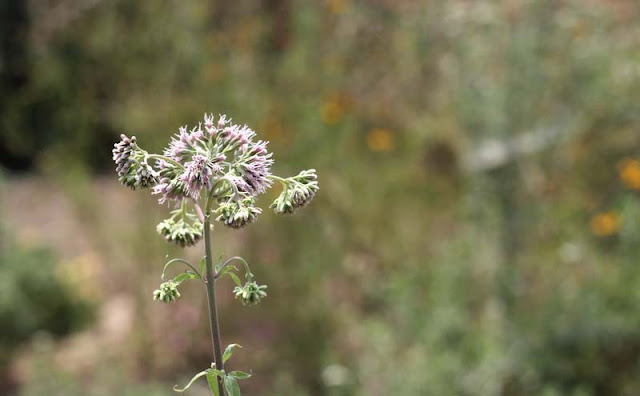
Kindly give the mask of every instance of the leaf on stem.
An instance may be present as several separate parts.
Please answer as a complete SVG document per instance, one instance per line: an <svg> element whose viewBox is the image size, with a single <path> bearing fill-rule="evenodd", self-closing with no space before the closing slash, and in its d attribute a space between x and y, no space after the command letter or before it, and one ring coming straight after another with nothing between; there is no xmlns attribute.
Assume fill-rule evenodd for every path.
<svg viewBox="0 0 640 396"><path fill-rule="evenodd" d="M221 396L219 394L217 382L217 378L219 377L223 377L224 373L222 370L214 369L210 369L206 370L207 376L206 378L210 389L215 396Z"/></svg>
<svg viewBox="0 0 640 396"><path fill-rule="evenodd" d="M234 348L239 347L237 348L242 348L242 346L238 344L231 344L227 346L223 354L223 363L227 363L225 362L232 356L233 350Z"/></svg>
<svg viewBox="0 0 640 396"><path fill-rule="evenodd" d="M199 275L191 271L187 271L183 273L174 278L174 282L178 284L180 284L184 281L190 279L200 279Z"/></svg>
<svg viewBox="0 0 640 396"><path fill-rule="evenodd" d="M232 377L238 380L243 379L247 379L251 377L252 375L249 373L248 373L241 371L231 371L226 375Z"/></svg>
<svg viewBox="0 0 640 396"><path fill-rule="evenodd" d="M237 380L233 377L229 376L225 376L224 379L224 385L228 396L240 396L240 389Z"/></svg>
<svg viewBox="0 0 640 396"><path fill-rule="evenodd" d="M231 272L224 272L227 274L232 278L234 282L238 287L242 287L242 284L239 278L235 273Z"/></svg>
<svg viewBox="0 0 640 396"><path fill-rule="evenodd" d="M176 385L174 385L173 390L176 392L181 393L188 389L196 380L203 376L207 375L207 371L203 371L198 373L197 373L185 387L181 388L180 388Z"/></svg>

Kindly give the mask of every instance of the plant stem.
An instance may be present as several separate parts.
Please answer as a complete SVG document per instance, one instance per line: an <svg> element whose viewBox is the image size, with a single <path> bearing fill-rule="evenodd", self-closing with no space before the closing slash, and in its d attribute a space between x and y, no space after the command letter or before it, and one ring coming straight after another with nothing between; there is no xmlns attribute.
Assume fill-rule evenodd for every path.
<svg viewBox="0 0 640 396"><path fill-rule="evenodd" d="M156 154L147 154L146 157L148 159L152 159L161 160L171 164L181 169L185 168L178 162L168 157Z"/></svg>
<svg viewBox="0 0 640 396"><path fill-rule="evenodd" d="M222 273L225 267L232 264L230 263L234 260L239 260L243 263L245 271L245 277L249 279L250 280L253 276L253 275L250 270L250 268L247 262L243 258L238 256L235 256L228 259L223 263L215 274L215 278L217 279Z"/></svg>
<svg viewBox="0 0 640 396"><path fill-rule="evenodd" d="M211 334L215 364L217 369L224 370L224 364L222 358L221 341L215 294L215 283L214 270L211 250L210 231L210 222L208 210L205 216L204 227L205 257L206 269L206 283L208 302ZM219 395L224 395L222 383L222 379L219 375L217 378Z"/></svg>
<svg viewBox="0 0 640 396"><path fill-rule="evenodd" d="M185 260L179 258L175 258L167 262L164 267L163 270L161 278L164 282L165 277L165 273L168 267L172 264L176 262L178 262L182 263L186 265L193 270L195 274L197 274L200 279L203 280L202 276L200 273L192 264Z"/></svg>

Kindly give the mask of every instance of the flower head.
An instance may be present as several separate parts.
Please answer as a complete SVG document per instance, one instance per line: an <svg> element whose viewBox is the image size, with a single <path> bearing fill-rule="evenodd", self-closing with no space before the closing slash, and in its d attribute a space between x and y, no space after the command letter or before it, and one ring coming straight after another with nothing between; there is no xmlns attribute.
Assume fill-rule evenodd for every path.
<svg viewBox="0 0 640 396"><path fill-rule="evenodd" d="M136 184L144 188L154 186L158 181L158 173L146 162L141 162L138 167L135 174Z"/></svg>
<svg viewBox="0 0 640 396"><path fill-rule="evenodd" d="M266 154L254 154L248 156L238 163L235 169L240 175L244 182L239 188L242 191L254 195L258 195L263 193L273 184L269 176L271 175L270 168L274 161L271 159L272 153Z"/></svg>
<svg viewBox="0 0 640 396"><path fill-rule="evenodd" d="M146 161L146 152L138 147L136 141L135 135L130 138L122 133L120 142L116 143L112 151L113 155L113 159L116 164L116 171L122 184L135 190L138 187L146 188L154 186L158 181L158 174Z"/></svg>
<svg viewBox="0 0 640 396"><path fill-rule="evenodd" d="M221 222L229 227L237 229L244 227L246 225L255 221L261 212L260 208L254 206L254 198L248 195L243 198L236 200L232 198L222 202L216 211L219 214L216 220Z"/></svg>
<svg viewBox="0 0 640 396"><path fill-rule="evenodd" d="M267 296L267 294L264 290L268 287L265 285L259 285L254 281L246 282L244 287L236 286L233 291L236 298L240 300L245 305L254 305L260 302L260 300Z"/></svg>
<svg viewBox="0 0 640 396"><path fill-rule="evenodd" d="M185 202L204 206L210 212L203 215L217 214L216 220L232 228L240 228L256 220L262 209L255 207L255 197L266 192L276 179L286 184L284 190L272 205L277 214L292 213L299 208L307 205L313 198L318 189L317 178L314 170L304 171L294 177L282 179L272 175L273 158L267 147L268 141L255 140L256 132L246 125L234 124L224 115L205 114L202 121L194 127L181 126L161 155L150 154L139 147L135 137L121 136L121 141L114 145L113 156L120 181L131 189L152 187L152 193L159 196L158 202L177 204L184 208ZM169 241L182 246L192 245L202 237L202 212L199 221L194 221L194 217L186 218L183 212L182 218L174 216L158 225L158 232ZM218 202L218 209L197 201L206 194L206 202Z"/></svg>
<svg viewBox="0 0 640 396"><path fill-rule="evenodd" d="M135 136L129 137L121 133L121 139L118 143L114 144L114 147L112 151L113 155L113 159L116 164L116 171L119 177L128 173L130 167L135 162L134 155L138 149Z"/></svg>
<svg viewBox="0 0 640 396"><path fill-rule="evenodd" d="M190 161L185 164L185 172L180 176L180 180L185 184L188 195L189 195L195 199L199 198L201 189L206 188L210 188L212 183L213 169L213 163L205 156L201 154L195 154Z"/></svg>
<svg viewBox="0 0 640 396"><path fill-rule="evenodd" d="M183 247L195 245L202 237L203 231L203 224L196 220L191 225L183 219L176 221L170 218L159 223L156 229L159 234L164 237L167 242L171 242Z"/></svg>
<svg viewBox="0 0 640 396"><path fill-rule="evenodd" d="M314 168L300 172L297 176L285 179L285 187L283 191L270 206L274 210L276 214L292 214L298 209L308 205L314 197L319 188L317 181L317 176Z"/></svg>
<svg viewBox="0 0 640 396"><path fill-rule="evenodd" d="M153 297L154 301L159 301L167 303L170 303L176 300L181 296L177 288L179 284L171 280L161 284L159 289L155 290L153 293Z"/></svg>

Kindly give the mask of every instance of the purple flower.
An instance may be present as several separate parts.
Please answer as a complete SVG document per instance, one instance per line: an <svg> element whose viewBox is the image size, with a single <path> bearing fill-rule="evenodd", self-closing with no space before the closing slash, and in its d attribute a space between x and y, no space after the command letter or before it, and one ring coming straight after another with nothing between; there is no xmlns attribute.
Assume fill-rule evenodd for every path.
<svg viewBox="0 0 640 396"><path fill-rule="evenodd" d="M117 174L121 177L128 173L131 166L134 161L133 157L138 148L135 135L130 138L123 134L122 133L120 142L116 143L112 151L113 155L113 159L116 165Z"/></svg>
<svg viewBox="0 0 640 396"><path fill-rule="evenodd" d="M201 124L199 124L198 127L194 127L191 132L190 136L191 138L192 144L195 143L196 140L200 140L204 139L204 133L201 128Z"/></svg>
<svg viewBox="0 0 640 396"><path fill-rule="evenodd" d="M158 199L159 203L163 204L171 200L175 200L179 201L186 197L186 188L184 184L178 176L182 169L175 166L162 160L158 160L156 163L159 170L159 178L158 182L154 187L151 194L162 196Z"/></svg>
<svg viewBox="0 0 640 396"><path fill-rule="evenodd" d="M213 114L207 115L205 112L204 119L204 124L206 132L208 133L210 138L215 138L216 134L217 134L217 130L214 126L214 118Z"/></svg>
<svg viewBox="0 0 640 396"><path fill-rule="evenodd" d="M208 116L205 112L204 117L204 122L205 128L213 128L214 126L214 118L213 114L209 114Z"/></svg>
<svg viewBox="0 0 640 396"><path fill-rule="evenodd" d="M200 191L203 187L207 189L211 187L213 172L212 168L213 164L207 157L201 154L197 154L192 157L192 160L186 163L184 173L180 176L180 180L185 184L188 195L195 199L198 199L200 195Z"/></svg>
<svg viewBox="0 0 640 396"><path fill-rule="evenodd" d="M182 162L184 158L190 154L190 146L183 139L181 135L177 135L178 139L174 138L173 137L169 145L164 151L164 155L178 162Z"/></svg>
<svg viewBox="0 0 640 396"><path fill-rule="evenodd" d="M113 159L116 164L116 170L119 177L119 181L124 185L134 190L138 187L147 188L155 185L158 180L158 174L146 161L145 157L146 153L137 146L135 136L130 138L122 133L120 142L116 143L112 151L113 155Z"/></svg>
<svg viewBox="0 0 640 396"><path fill-rule="evenodd" d="M253 144L246 150L246 154L239 159L236 168L240 175L246 183L245 191L253 195L263 194L273 183L269 177L271 174L271 167L273 163L272 153L268 153L266 148L267 142L260 141L257 143Z"/></svg>
<svg viewBox="0 0 640 396"><path fill-rule="evenodd" d="M218 128L222 128L228 123L232 120L231 119L227 119L226 116L227 115L219 115L218 122L217 124Z"/></svg>
<svg viewBox="0 0 640 396"><path fill-rule="evenodd" d="M253 137L256 135L254 131L246 125L241 126L235 125L231 125L223 128L218 134L221 144L225 150L232 150L242 146L249 145L252 141Z"/></svg>
<svg viewBox="0 0 640 396"><path fill-rule="evenodd" d="M158 200L159 203L162 204L166 203L172 200L179 201L185 198L187 194L185 184L178 178L171 179L167 178L161 178L158 184L153 187L152 194L161 196Z"/></svg>

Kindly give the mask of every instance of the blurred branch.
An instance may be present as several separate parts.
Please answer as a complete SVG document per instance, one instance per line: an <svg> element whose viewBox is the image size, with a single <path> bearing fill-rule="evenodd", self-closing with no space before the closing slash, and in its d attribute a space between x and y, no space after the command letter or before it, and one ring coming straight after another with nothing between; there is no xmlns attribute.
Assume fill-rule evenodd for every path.
<svg viewBox="0 0 640 396"><path fill-rule="evenodd" d="M571 138L580 129L576 127L579 123L579 117L550 126L541 127L515 135L515 137L506 139L488 139L482 142L471 152L464 159L464 168L469 172L483 172L503 167L524 157L544 151L557 145Z"/></svg>

